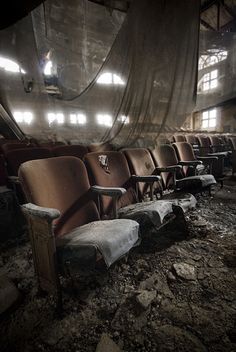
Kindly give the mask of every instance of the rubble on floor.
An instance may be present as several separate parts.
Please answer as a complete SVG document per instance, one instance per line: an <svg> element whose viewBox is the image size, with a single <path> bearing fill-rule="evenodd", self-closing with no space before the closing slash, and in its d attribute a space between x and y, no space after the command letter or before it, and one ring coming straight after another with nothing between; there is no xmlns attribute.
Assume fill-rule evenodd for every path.
<svg viewBox="0 0 236 352"><path fill-rule="evenodd" d="M74 279L72 283L68 278L63 281L64 314L60 320L55 315L53 297L42 297L38 295L32 260L31 248L26 238L20 243L2 246L0 261L2 265L1 273L9 277L24 298L13 311L3 317L0 322L0 337L1 351L36 352L68 351L72 352L119 351L134 352L197 351L222 352L236 351L236 181L227 183L222 190L217 186L214 197L199 196L197 208L186 215L189 228L188 238L181 237L181 227L175 226L180 235L174 237L170 227L163 233L161 242L155 235L149 246L135 248L130 255L112 266L109 271L99 271L92 274L88 273Z"/></svg>

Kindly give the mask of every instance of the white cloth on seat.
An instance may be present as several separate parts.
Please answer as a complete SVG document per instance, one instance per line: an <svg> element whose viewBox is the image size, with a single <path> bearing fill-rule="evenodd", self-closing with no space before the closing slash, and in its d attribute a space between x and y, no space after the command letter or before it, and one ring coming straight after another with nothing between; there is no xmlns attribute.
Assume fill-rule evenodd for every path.
<svg viewBox="0 0 236 352"><path fill-rule="evenodd" d="M140 223L145 221L146 220L150 222L155 226L157 227L161 226L166 215L172 214L173 210L172 203L167 201L159 200L157 201L153 201L138 203L126 206L127 207L120 208L118 213L120 218L126 218L132 219Z"/></svg>
<svg viewBox="0 0 236 352"><path fill-rule="evenodd" d="M193 209L196 207L197 201L195 197L190 193L184 193L180 192L180 193L173 192L165 196L165 199L171 202L172 202L173 205L181 207L181 208L185 214L188 210Z"/></svg>
<svg viewBox="0 0 236 352"><path fill-rule="evenodd" d="M72 259L77 253L80 257L80 248L82 253L84 247L88 248L90 246L97 249L102 255L106 264L108 267L125 254L133 247L139 244L139 224L133 220L125 219L113 219L115 220L95 221L74 229L69 233L61 237L56 239L56 243L59 250L60 256L66 258L66 255L63 255L64 250L69 252Z"/></svg>
<svg viewBox="0 0 236 352"><path fill-rule="evenodd" d="M180 179L181 180L176 180L177 189L178 188L201 188L205 188L217 183L213 175L209 174L205 174L207 175L202 175L192 176Z"/></svg>

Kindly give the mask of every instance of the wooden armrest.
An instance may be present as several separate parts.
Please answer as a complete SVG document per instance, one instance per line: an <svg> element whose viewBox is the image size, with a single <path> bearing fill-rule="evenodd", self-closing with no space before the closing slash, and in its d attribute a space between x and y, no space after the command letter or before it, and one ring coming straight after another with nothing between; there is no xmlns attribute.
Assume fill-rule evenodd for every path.
<svg viewBox="0 0 236 352"><path fill-rule="evenodd" d="M91 190L96 193L100 195L104 195L112 197L117 197L121 196L126 193L126 189L125 188L117 187L103 187L95 185L91 187Z"/></svg>
<svg viewBox="0 0 236 352"><path fill-rule="evenodd" d="M157 175L148 175L144 176L132 175L132 180L134 180L136 182L140 182L153 183L161 180L161 177Z"/></svg>
<svg viewBox="0 0 236 352"><path fill-rule="evenodd" d="M210 157L211 156L202 157L204 156L197 156L197 160L198 159L204 163L205 162L213 162L214 160L218 160L218 157L214 156Z"/></svg>
<svg viewBox="0 0 236 352"><path fill-rule="evenodd" d="M202 161L198 160L194 160L190 161L179 161L179 164L182 166L196 166L202 164Z"/></svg>
<svg viewBox="0 0 236 352"><path fill-rule="evenodd" d="M91 187L91 190L100 196L108 196L112 197L113 216L116 219L118 217L117 208L117 202L119 197L120 197L127 192L125 188L117 187L103 187L95 185Z"/></svg>
<svg viewBox="0 0 236 352"><path fill-rule="evenodd" d="M162 172L169 172L174 173L178 170L181 170L182 169L181 165L172 165L174 166L161 167L157 167L155 170L161 173Z"/></svg>
<svg viewBox="0 0 236 352"><path fill-rule="evenodd" d="M60 211L56 209L51 208L41 207L31 203L28 203L21 206L22 211L27 215L30 215L35 216L39 218L52 221L60 216Z"/></svg>

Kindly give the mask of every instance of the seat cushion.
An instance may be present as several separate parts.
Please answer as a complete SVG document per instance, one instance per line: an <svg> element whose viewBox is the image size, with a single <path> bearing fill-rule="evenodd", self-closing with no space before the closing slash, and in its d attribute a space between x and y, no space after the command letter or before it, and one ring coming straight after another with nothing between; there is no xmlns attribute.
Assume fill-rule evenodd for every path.
<svg viewBox="0 0 236 352"><path fill-rule="evenodd" d="M173 205L181 208L184 213L185 213L189 210L193 209L196 207L197 201L195 197L190 193L183 193L181 192L179 193L174 192L164 196L166 200L170 201Z"/></svg>
<svg viewBox="0 0 236 352"><path fill-rule="evenodd" d="M113 220L95 221L79 227L73 230L60 238L56 239L57 250L59 262L64 263L70 260L70 262L91 259L95 259L96 249L101 253L105 262L108 267L125 254L133 247L139 244L139 224L133 220L123 219L115 219Z"/></svg>
<svg viewBox="0 0 236 352"><path fill-rule="evenodd" d="M187 177L176 181L176 185L178 189L190 189L195 190L193 189L199 190L199 189L208 187L214 184L216 184L216 181L213 175L208 174L206 175L200 175Z"/></svg>
<svg viewBox="0 0 236 352"><path fill-rule="evenodd" d="M167 201L157 200L159 201L152 201L133 204L119 209L119 217L122 218L131 219L136 221L140 224L149 223L157 227L161 226L165 217L166 216L173 213L172 203Z"/></svg>

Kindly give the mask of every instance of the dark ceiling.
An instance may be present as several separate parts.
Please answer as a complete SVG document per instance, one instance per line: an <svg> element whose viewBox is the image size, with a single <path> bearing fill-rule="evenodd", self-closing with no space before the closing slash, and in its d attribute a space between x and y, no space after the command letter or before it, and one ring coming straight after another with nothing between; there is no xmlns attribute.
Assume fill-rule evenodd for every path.
<svg viewBox="0 0 236 352"><path fill-rule="evenodd" d="M236 0L201 0L201 29L215 30L230 31L236 31ZM47 0L23 0L19 1L10 0L4 1L4 5L2 8L0 15L0 29L6 28L21 18L25 16L42 2ZM88 0L93 2L107 7L111 11L115 9L120 11L127 12L131 2L136 0Z"/></svg>
<svg viewBox="0 0 236 352"><path fill-rule="evenodd" d="M236 0L201 0L201 29L231 31L236 31ZM131 2L136 0L88 0L105 6L111 10L115 9L120 11L127 12Z"/></svg>

